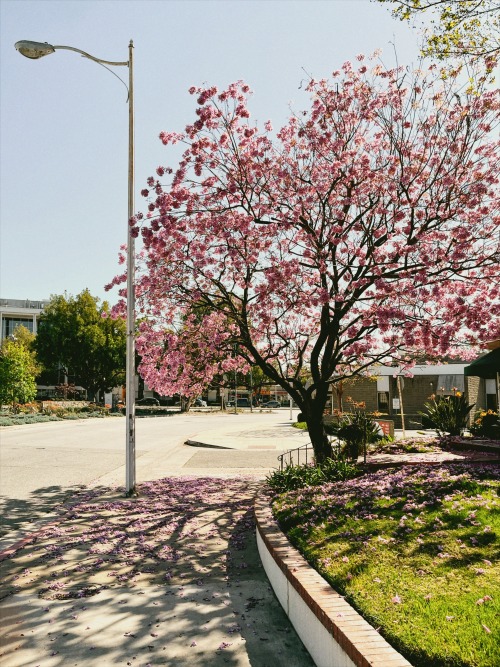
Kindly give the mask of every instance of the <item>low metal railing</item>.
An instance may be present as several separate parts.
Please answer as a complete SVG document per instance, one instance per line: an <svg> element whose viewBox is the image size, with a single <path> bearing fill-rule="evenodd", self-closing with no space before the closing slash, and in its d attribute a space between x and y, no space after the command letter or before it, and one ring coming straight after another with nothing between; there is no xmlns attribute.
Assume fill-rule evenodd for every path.
<svg viewBox="0 0 500 667"><path fill-rule="evenodd" d="M280 469L282 472L286 465L301 465L301 453L302 455L302 463L307 465L309 461L313 459L314 451L311 443L309 442L297 448L289 450L278 456L278 460L280 463Z"/></svg>
<svg viewBox="0 0 500 667"><path fill-rule="evenodd" d="M314 451L311 441L299 447L287 451L277 457L280 464L280 470L283 471L284 467L290 465L306 465L314 460ZM329 441L332 448L333 457L336 458L341 454L342 441L335 437L331 437Z"/></svg>

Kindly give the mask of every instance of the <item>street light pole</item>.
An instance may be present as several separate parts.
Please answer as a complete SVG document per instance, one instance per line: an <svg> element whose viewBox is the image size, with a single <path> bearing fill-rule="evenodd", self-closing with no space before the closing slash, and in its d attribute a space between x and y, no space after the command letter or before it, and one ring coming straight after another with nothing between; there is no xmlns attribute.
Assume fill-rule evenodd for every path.
<svg viewBox="0 0 500 667"><path fill-rule="evenodd" d="M134 103L133 76L133 40L129 44L129 60L120 62L99 59L75 47L66 46L22 40L15 43L16 50L24 56L31 59L39 59L58 50L68 50L76 52L108 69L108 67L126 66L129 70L128 96L129 118L128 171L128 208L127 231L127 332L126 355L126 494L131 495L135 493L136 480L135 423L135 243L129 222L134 214Z"/></svg>
<svg viewBox="0 0 500 667"><path fill-rule="evenodd" d="M129 138L128 161L128 208L127 231L127 336L126 359L126 494L135 494L136 479L135 422L135 303L135 240L129 223L135 212L134 195L134 169L135 161L134 148L135 144L134 137L134 99L133 76L133 43L130 39L128 64L129 72L129 92L128 96L129 110Z"/></svg>

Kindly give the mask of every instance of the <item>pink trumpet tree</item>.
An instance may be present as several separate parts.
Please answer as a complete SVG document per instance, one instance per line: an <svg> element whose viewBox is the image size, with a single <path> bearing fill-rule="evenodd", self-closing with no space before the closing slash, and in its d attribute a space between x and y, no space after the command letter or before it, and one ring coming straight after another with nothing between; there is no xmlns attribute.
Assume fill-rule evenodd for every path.
<svg viewBox="0 0 500 667"><path fill-rule="evenodd" d="M137 343L142 357L141 372L149 385L162 393L199 391L217 375L255 365L291 395L305 417L318 462L331 453L322 422L329 387L380 362L410 365L417 355L463 355L464 346L499 332L499 143L496 138L499 116L499 95L480 81L467 91L458 73L443 80L435 68L410 72L407 68L385 69L359 57L355 66L348 62L328 80L309 81L310 109L293 116L274 137L270 122L261 130L249 120L248 86L239 81L221 92L214 88L190 88L197 100L196 119L182 134L162 132L160 138L166 146L180 142L185 148L176 170L161 165L143 193L148 200L148 213L137 215L130 223L143 242L137 286L138 305L143 318Z"/></svg>

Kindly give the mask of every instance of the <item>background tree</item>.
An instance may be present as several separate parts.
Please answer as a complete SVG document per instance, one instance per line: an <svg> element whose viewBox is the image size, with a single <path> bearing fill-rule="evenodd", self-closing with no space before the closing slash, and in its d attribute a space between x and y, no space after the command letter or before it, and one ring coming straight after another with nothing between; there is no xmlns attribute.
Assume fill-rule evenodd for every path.
<svg viewBox="0 0 500 667"><path fill-rule="evenodd" d="M36 384L36 377L40 371L40 367L36 360L33 348L34 335L26 328L22 326L18 326L11 337L4 340L0 348L0 404L11 404L31 402L35 397L37 389Z"/></svg>
<svg viewBox="0 0 500 667"><path fill-rule="evenodd" d="M211 305L195 299L180 316L169 321L158 316L156 320L157 327L152 332L149 318L140 319L139 332L143 335L139 338L137 349L141 359L138 369L145 382L160 393L171 395L179 394L181 411L188 412L195 398L201 395L210 386L225 387L234 385L231 379L236 371L247 371L247 363L227 344L232 338L233 325L228 321ZM209 358L206 354L206 348L213 345L213 355ZM148 337L149 345L143 345L144 335ZM159 391L158 387L165 387L166 391ZM162 320L166 326L161 326Z"/></svg>
<svg viewBox="0 0 500 667"><path fill-rule="evenodd" d="M45 367L56 373L61 366L67 370L72 382L85 388L90 399L95 399L98 393L108 391L124 382L126 346L126 326L122 319L109 319L106 315L110 308L107 302L100 304L100 300L85 290L76 297L63 295L53 296L40 318L35 344L38 357Z"/></svg>
<svg viewBox="0 0 500 667"><path fill-rule="evenodd" d="M455 57L475 58L484 56L497 58L500 53L500 6L498 0L377 0L378 2L396 5L393 10L393 14L402 20L412 20L419 16L431 14L432 18L424 38L423 54L440 59Z"/></svg>
<svg viewBox="0 0 500 667"><path fill-rule="evenodd" d="M270 384L269 380L262 370L259 366L253 365L250 369L248 374L245 378L245 383L252 394L251 398L256 400L259 404L262 400L262 393L265 386Z"/></svg>
<svg viewBox="0 0 500 667"><path fill-rule="evenodd" d="M443 81L433 65L426 71L388 70L359 56L357 67L347 62L330 80L310 81L311 108L292 117L273 140L270 122L262 132L249 121L248 86L240 82L225 90L192 88L198 103L197 118L182 134L161 132L164 145L180 142L186 147L177 170L161 166L142 194L149 199L148 213L131 221L134 235L142 234L144 246L137 292L139 309L145 317L138 343L148 384L161 393L180 392L193 381L189 372L202 373L204 385L212 374L235 371L238 364L258 365L267 377L291 395L305 418L318 462L332 453L321 421L331 384L365 372L374 362L410 364L419 351L440 355L458 353L464 344L499 332L499 145L495 133L499 118L498 91L483 91L480 79L474 91L460 90L453 76ZM205 303L207 315L184 326L185 340L178 336L168 346L168 369L165 365L163 332L192 312L194 303ZM194 344L205 365L190 366L185 355ZM124 281L120 275L107 288ZM231 356L236 345L240 359ZM303 383L304 371L311 379Z"/></svg>

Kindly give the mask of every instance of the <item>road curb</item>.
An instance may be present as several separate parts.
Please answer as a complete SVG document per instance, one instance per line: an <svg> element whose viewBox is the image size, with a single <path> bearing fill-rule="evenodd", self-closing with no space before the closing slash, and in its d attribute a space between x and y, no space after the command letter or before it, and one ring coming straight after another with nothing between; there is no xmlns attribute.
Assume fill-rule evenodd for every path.
<svg viewBox="0 0 500 667"><path fill-rule="evenodd" d="M217 449L234 451L234 448L219 445L209 444L197 441L192 440L188 440L183 443L188 446L203 448Z"/></svg>

